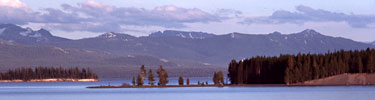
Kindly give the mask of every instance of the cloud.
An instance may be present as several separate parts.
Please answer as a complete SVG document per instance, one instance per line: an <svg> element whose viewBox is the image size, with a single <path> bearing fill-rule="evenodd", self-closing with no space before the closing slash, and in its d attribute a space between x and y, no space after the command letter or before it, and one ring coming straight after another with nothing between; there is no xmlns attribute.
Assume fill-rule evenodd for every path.
<svg viewBox="0 0 375 100"><path fill-rule="evenodd" d="M18 0L0 0L0 22L5 23L21 24L22 25L27 24L27 23L36 19L37 19L36 16L38 13L34 12L32 12L30 8L24 3L23 3Z"/></svg>
<svg viewBox="0 0 375 100"><path fill-rule="evenodd" d="M307 22L345 22L351 26L351 27L358 28L368 28L370 25L375 23L375 16L365 15L345 14L346 13L333 12L320 9L313 9L313 8L301 5L296 7L297 12L293 12L282 10L276 11L270 16L263 17L249 18L245 18L244 21L243 21L239 23L246 24L260 23L271 24L281 24L288 23L299 24L303 24Z"/></svg>
<svg viewBox="0 0 375 100"><path fill-rule="evenodd" d="M4 6L8 7L19 8L27 7L28 6L24 3L18 0L0 0L0 6Z"/></svg>
<svg viewBox="0 0 375 100"><path fill-rule="evenodd" d="M205 23L215 21L220 21L221 19L220 17L203 11L195 8L191 9L182 8L171 5L157 7L153 9L149 9L129 7L116 7L92 1L88 1L85 3L81 3L76 6L68 5L66 4L62 5L63 9L70 12L83 14L83 15L87 16L89 20L93 21L97 21L109 23L120 24L130 25L151 26L156 26L171 27L176 28L187 27L182 23L189 23L200 22Z"/></svg>
<svg viewBox="0 0 375 100"><path fill-rule="evenodd" d="M242 13L242 12L237 10L231 9L219 9L215 12L215 16L216 15L229 18L240 17L241 17Z"/></svg>
<svg viewBox="0 0 375 100"><path fill-rule="evenodd" d="M62 9L48 8L41 9L39 12L33 11L24 3L18 0L0 0L0 11L3 13L0 13L0 22L7 23L20 24L22 25L30 23L41 23L45 24L45 27L67 31L82 31L99 32L118 31L122 31L127 28L122 28L121 26L131 25L142 26L159 26L167 28L183 28L188 27L184 24L189 23L201 23L218 22L226 18L217 15L206 12L196 8L183 8L171 5L162 6L151 9L140 8L132 7L117 7L98 2L87 0L86 2L75 5L63 4L61 5Z"/></svg>

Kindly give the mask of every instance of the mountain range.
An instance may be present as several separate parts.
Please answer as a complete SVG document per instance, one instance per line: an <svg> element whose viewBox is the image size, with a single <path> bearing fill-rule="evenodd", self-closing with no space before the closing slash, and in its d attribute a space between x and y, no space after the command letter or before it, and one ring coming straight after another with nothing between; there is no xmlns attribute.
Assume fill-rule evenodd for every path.
<svg viewBox="0 0 375 100"><path fill-rule="evenodd" d="M307 29L297 33L287 34L282 34L279 32L275 32L268 34L256 34L232 33L221 35L203 32L192 32L169 30L154 32L147 36L136 37L131 35L121 33L109 32L103 34L96 37L73 40L54 36L46 30L42 29L35 31L29 28L24 28L11 24L0 24L0 51L2 57L10 57L1 59L0 69L4 70L10 66L24 66L31 65L35 66L39 65L88 66L93 67L93 71L100 71L99 75L111 77L112 76L120 77L124 75L115 68L133 68L134 70L143 64L157 68L157 66L162 65L175 70L179 73L173 73L174 75L188 73L187 70L183 71L175 68L198 69L206 69L202 71L211 74L214 72L207 69L225 70L229 61L233 59L239 60L244 58L256 56L277 56L281 54L312 53L325 53L329 51L374 48L374 45L354 41L346 38L326 36L312 29ZM132 71L127 72L133 75ZM112 71L115 73L107 74Z"/></svg>

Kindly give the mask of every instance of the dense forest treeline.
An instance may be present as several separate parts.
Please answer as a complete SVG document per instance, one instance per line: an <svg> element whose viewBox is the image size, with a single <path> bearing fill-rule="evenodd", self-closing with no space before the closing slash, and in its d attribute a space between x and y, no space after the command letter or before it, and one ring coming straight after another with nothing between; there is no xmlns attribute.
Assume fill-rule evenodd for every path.
<svg viewBox="0 0 375 100"><path fill-rule="evenodd" d="M0 73L0 80L22 80L27 81L33 79L41 79L58 78L62 78L83 79L97 79L98 77L94 72L93 74L89 68L86 69L86 68L79 69L78 67L72 68L68 68L68 69L60 67L59 68L49 67L37 67L35 68L19 68L12 70L8 70L8 71L4 73Z"/></svg>
<svg viewBox="0 0 375 100"><path fill-rule="evenodd" d="M375 49L369 49L363 50L354 50L346 51L342 50L333 52L329 52L325 54L302 54L300 53L296 55L281 55L277 57L271 57L259 56L248 59L244 59L239 61L232 60L229 65L228 72L228 77L232 85L233 84L285 84L302 82L304 81L322 78L335 75L346 73L373 73L375 70Z"/></svg>

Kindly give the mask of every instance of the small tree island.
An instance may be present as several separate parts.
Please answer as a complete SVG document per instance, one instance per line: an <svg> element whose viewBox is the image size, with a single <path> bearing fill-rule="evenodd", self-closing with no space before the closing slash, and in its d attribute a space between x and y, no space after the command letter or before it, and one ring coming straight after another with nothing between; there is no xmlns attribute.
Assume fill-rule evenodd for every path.
<svg viewBox="0 0 375 100"><path fill-rule="evenodd" d="M188 76L186 79L186 84L183 83L185 82L183 76L179 76L178 79L178 85L167 85L168 81L169 83L168 77L168 73L161 65L157 71L157 76L159 80L157 84L158 85L154 85L154 80L155 82L154 76L151 68L146 74L146 70L143 64L140 69L140 71L137 75L137 77L133 76L131 81L132 85L126 84L126 83L122 85L118 86L113 86L109 85L105 86L101 86L87 87L88 88L151 88L170 87L213 87L224 86L224 76L222 71L216 72L214 74L214 79L213 77L214 84L208 84L207 80L205 84L202 82L201 84L198 80L198 84L190 84L190 80ZM148 85L145 85L144 79L145 81L146 77L147 76L148 81Z"/></svg>
<svg viewBox="0 0 375 100"><path fill-rule="evenodd" d="M37 67L35 68L19 68L12 70L8 70L7 72L1 73L0 74L0 82L48 82L67 81L75 81L84 82L93 81L97 81L98 77L94 72L93 74L89 68L85 68L79 69L78 67L66 69L61 67L57 68L51 67Z"/></svg>

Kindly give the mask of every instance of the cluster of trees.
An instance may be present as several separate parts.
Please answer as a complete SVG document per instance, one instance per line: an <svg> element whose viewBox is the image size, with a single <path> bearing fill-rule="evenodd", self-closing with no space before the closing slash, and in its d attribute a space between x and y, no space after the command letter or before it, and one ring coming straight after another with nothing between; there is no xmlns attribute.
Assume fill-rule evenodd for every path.
<svg viewBox="0 0 375 100"><path fill-rule="evenodd" d="M184 80L182 76L179 76L178 80L178 84L182 86L183 84L184 86ZM190 80L188 76L186 80L186 85L190 85Z"/></svg>
<svg viewBox="0 0 375 100"><path fill-rule="evenodd" d="M143 64L140 69L140 73L138 73L136 81L134 75L132 79L132 84L135 85L139 86L143 86L146 75L147 75L146 70L144 66ZM168 74L165 69L161 66L160 66L159 70L157 72L159 79L158 85L164 86L169 82L168 79ZM154 85L154 81L155 81L152 70L151 68L148 73L148 78L147 76L148 82L148 84L152 86Z"/></svg>
<svg viewBox="0 0 375 100"><path fill-rule="evenodd" d="M86 68L79 69L78 67L66 69L61 67L57 68L51 67L37 67L35 68L19 68L12 70L8 70L7 72L1 73L0 74L0 80L22 80L27 81L33 79L40 79L59 78L64 78L83 79L97 79L98 77L94 72L93 74L89 68L86 69Z"/></svg>
<svg viewBox="0 0 375 100"><path fill-rule="evenodd" d="M359 51L355 50L346 51L342 50L333 52L334 53L329 52L325 54L302 54L300 53L296 55L281 55L277 57L271 57L259 56L248 59L244 59L239 61L232 60L229 65L228 72L228 76L230 80L231 84L285 84L301 82L309 80L317 79L340 74L347 73L373 73L375 70L375 49L371 49L367 48L369 49Z"/></svg>
<svg viewBox="0 0 375 100"><path fill-rule="evenodd" d="M224 85L224 76L222 71L218 71L220 72L214 72L213 81L215 86L216 85Z"/></svg>

